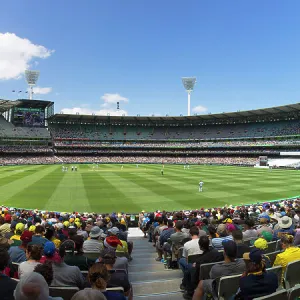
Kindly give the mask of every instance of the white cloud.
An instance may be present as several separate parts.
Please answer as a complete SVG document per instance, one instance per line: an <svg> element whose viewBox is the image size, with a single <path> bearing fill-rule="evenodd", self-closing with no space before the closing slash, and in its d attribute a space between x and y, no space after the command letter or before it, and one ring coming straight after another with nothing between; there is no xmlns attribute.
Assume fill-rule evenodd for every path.
<svg viewBox="0 0 300 300"><path fill-rule="evenodd" d="M42 95L50 93L52 91L52 87L34 87L33 90L34 94L38 94Z"/></svg>
<svg viewBox="0 0 300 300"><path fill-rule="evenodd" d="M100 106L105 107L109 107L113 104L117 104L117 102L121 102L128 103L128 98L126 98L117 93L115 94L106 93L100 98L105 102Z"/></svg>
<svg viewBox="0 0 300 300"><path fill-rule="evenodd" d="M26 69L30 68L30 63L33 59L40 58L44 59L50 56L53 52L53 50L50 50L43 46L34 44L29 40L25 38L21 38L13 33L0 33L0 80L18 79L22 75ZM36 62L33 63L36 65Z"/></svg>
<svg viewBox="0 0 300 300"><path fill-rule="evenodd" d="M192 109L192 112L197 113L203 113L207 111L207 108L203 106L200 105L195 107Z"/></svg>
<svg viewBox="0 0 300 300"><path fill-rule="evenodd" d="M125 110L107 109L93 110L88 108L80 107L76 107L72 108L64 108L60 111L63 112L65 114L77 114L77 113L81 115L93 115L91 114L100 115L105 115L109 114L112 116L117 116L128 115L128 112Z"/></svg>
<svg viewBox="0 0 300 300"><path fill-rule="evenodd" d="M105 102L100 105L101 109L97 110L98 109L91 109L86 105L84 105L84 104L79 107L67 108L63 108L61 111L66 114L74 114L78 113L82 115L93 115L91 114L100 115L105 115L109 114L112 116L120 116L124 115L127 116L128 114L127 110L121 109L117 110L117 102L122 102L127 103L129 102L128 98L126 98L118 94L110 94L106 93L100 98Z"/></svg>

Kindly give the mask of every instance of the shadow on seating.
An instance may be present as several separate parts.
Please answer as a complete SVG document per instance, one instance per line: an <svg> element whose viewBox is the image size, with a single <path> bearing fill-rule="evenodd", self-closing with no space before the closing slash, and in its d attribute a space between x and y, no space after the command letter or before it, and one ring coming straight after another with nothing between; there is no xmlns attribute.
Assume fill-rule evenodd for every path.
<svg viewBox="0 0 300 300"><path fill-rule="evenodd" d="M299 284L299 273L298 273L300 269L300 260L296 260L296 261L288 263L288 264L285 271L284 280L284 284L286 289L288 289L292 288L296 285Z"/></svg>
<svg viewBox="0 0 300 300"><path fill-rule="evenodd" d="M79 291L79 288L77 287L58 287L50 286L49 289L49 293L51 297L60 297L64 299L65 300L70 300L73 296L75 293Z"/></svg>
<svg viewBox="0 0 300 300"><path fill-rule="evenodd" d="M286 300L288 299L288 295L286 290L282 289L284 290L279 291L269 295L261 297L255 298L252 300Z"/></svg>
<svg viewBox="0 0 300 300"><path fill-rule="evenodd" d="M278 281L278 289L281 289L282 287L282 266L277 266L270 268L266 269L266 270L268 273L271 272L275 273L277 277Z"/></svg>
<svg viewBox="0 0 300 300"><path fill-rule="evenodd" d="M288 299L291 300L295 300L299 298L300 296L300 284L298 285L297 285L293 288L288 290Z"/></svg>
<svg viewBox="0 0 300 300"><path fill-rule="evenodd" d="M232 298L237 292L239 288L239 284L242 274L237 274L239 275L227 276L222 277L219 279L218 294L218 299L223 300L232 299Z"/></svg>

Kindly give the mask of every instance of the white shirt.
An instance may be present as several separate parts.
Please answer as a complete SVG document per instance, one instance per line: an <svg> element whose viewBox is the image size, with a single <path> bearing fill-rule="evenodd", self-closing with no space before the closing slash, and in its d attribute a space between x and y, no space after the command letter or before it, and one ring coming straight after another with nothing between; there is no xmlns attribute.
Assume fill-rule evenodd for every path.
<svg viewBox="0 0 300 300"><path fill-rule="evenodd" d="M199 241L199 239L192 239L192 240L185 243L184 246L183 253L183 257L187 258L189 256L198 254L202 254L203 252L200 248L198 243Z"/></svg>
<svg viewBox="0 0 300 300"><path fill-rule="evenodd" d="M203 186L203 182L201 180L199 183L200 188L201 187Z"/></svg>

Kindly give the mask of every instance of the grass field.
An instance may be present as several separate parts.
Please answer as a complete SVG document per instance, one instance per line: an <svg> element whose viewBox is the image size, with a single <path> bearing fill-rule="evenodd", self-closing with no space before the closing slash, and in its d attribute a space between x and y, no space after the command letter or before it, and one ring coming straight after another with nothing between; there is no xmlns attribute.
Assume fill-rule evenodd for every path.
<svg viewBox="0 0 300 300"><path fill-rule="evenodd" d="M125 165L121 171L121 165L99 165L99 169L93 170L92 165L78 165L78 172L71 172L70 167L68 172L62 172L60 165L10 166L0 167L0 205L5 205L23 208L36 208L44 210L64 211L110 212L114 211L135 212L143 210L173 210L223 206L227 204L246 204L295 196L299 194L300 180L300 172L292 170L270 170L242 167L218 166L191 166L189 170L184 170L183 166L166 165L164 169L164 176L160 175L161 165L139 165L139 169L134 165ZM198 193L198 183L201 178L204 182L203 193Z"/></svg>

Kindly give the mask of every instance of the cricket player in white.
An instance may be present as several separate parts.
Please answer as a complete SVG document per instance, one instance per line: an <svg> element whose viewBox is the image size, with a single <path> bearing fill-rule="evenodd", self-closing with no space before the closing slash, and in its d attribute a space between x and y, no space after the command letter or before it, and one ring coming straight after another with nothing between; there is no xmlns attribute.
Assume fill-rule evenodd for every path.
<svg viewBox="0 0 300 300"><path fill-rule="evenodd" d="M204 184L202 180L200 180L199 185L199 192L202 192L203 190L203 184Z"/></svg>

